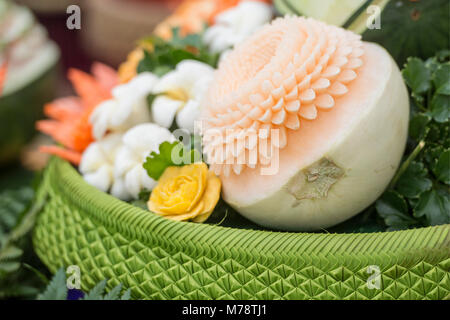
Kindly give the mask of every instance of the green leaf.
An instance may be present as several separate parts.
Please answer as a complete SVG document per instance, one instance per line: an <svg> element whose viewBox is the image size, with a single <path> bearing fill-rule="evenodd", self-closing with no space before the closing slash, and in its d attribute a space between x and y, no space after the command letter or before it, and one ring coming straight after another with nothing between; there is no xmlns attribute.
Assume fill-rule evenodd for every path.
<svg viewBox="0 0 450 320"><path fill-rule="evenodd" d="M103 300L118 300L120 293L122 290L122 284L119 284L110 291L104 296Z"/></svg>
<svg viewBox="0 0 450 320"><path fill-rule="evenodd" d="M1 288L0 293L0 299L11 298L35 298L39 291L38 289L29 285L20 284L16 284L7 287Z"/></svg>
<svg viewBox="0 0 450 320"><path fill-rule="evenodd" d="M96 285L82 300L119 300L119 297L122 290L122 284L119 284L108 292L107 294L103 295L105 291L107 280L103 280ZM129 288L120 298L120 300L129 300L131 295L131 292Z"/></svg>
<svg viewBox="0 0 450 320"><path fill-rule="evenodd" d="M447 122L450 117L450 96L448 95L447 95L435 94L431 102L431 115L433 116L434 120L440 123Z"/></svg>
<svg viewBox="0 0 450 320"><path fill-rule="evenodd" d="M0 274L3 273L11 273L17 271L20 267L21 266L19 262L9 261L0 261Z"/></svg>
<svg viewBox="0 0 450 320"><path fill-rule="evenodd" d="M401 194L409 198L414 198L419 196L423 192L431 189L432 185L432 181L427 178L428 173L423 164L418 162L412 162L407 169L402 175L399 179L396 185L396 190Z"/></svg>
<svg viewBox="0 0 450 320"><path fill-rule="evenodd" d="M152 152L148 158L147 156L146 162L142 165L147 172L150 177L155 180L158 180L163 173L166 168L170 166L174 165L172 159L172 151L176 146L180 144L180 142L168 143L170 142L163 142L159 147L159 154Z"/></svg>
<svg viewBox="0 0 450 320"><path fill-rule="evenodd" d="M404 78L407 84L411 89L413 93L416 98L425 93L429 90L431 86L429 69L425 65L425 64L421 59L413 57L414 58L408 58L404 69L402 72Z"/></svg>
<svg viewBox="0 0 450 320"><path fill-rule="evenodd" d="M426 192L421 195L419 201L414 209L414 216L419 218L424 216L430 226L436 225L450 223L450 204L449 197L448 193L444 192L439 192L435 190L431 190Z"/></svg>
<svg viewBox="0 0 450 320"><path fill-rule="evenodd" d="M450 184L450 149L447 149L446 151L441 154L433 170L437 178L442 182L448 185Z"/></svg>
<svg viewBox="0 0 450 320"><path fill-rule="evenodd" d="M132 205L144 210L147 210L148 212L148 205L147 207L148 198L147 201L142 200L138 199L139 200L133 200L129 202Z"/></svg>
<svg viewBox="0 0 450 320"><path fill-rule="evenodd" d="M0 194L0 287L9 286L7 281L2 283L5 279L21 274L21 261L24 250L20 248L18 243L23 245L24 241L20 242L28 233L34 224L34 218L40 208L39 204L35 204L28 210L26 210L34 193L32 189L27 187L13 191L9 190Z"/></svg>
<svg viewBox="0 0 450 320"><path fill-rule="evenodd" d="M54 276L43 293L38 295L37 300L67 300L68 291L66 281L66 274L64 268L60 268ZM107 280L102 280L88 293L84 297L82 300L118 300L122 289L122 284L118 285L111 290L105 295L103 295L105 291ZM129 288L120 298L122 300L126 300L130 299L131 293Z"/></svg>
<svg viewBox="0 0 450 320"><path fill-rule="evenodd" d="M428 145L431 146L434 144L445 145L449 140L449 128L448 121L441 123L434 121L433 121L428 124L428 131L426 136L426 140Z"/></svg>
<svg viewBox="0 0 450 320"><path fill-rule="evenodd" d="M431 74L432 74L437 70L440 65L439 60L438 61L437 57L429 57L425 62L425 66L429 69Z"/></svg>
<svg viewBox="0 0 450 320"><path fill-rule="evenodd" d="M440 156L444 151L444 149L441 145L437 145L432 147L431 146L426 149L426 154L424 154L424 159L427 164L427 166L433 169L437 164L437 162Z"/></svg>
<svg viewBox="0 0 450 320"><path fill-rule="evenodd" d="M107 280L103 280L97 284L83 299L84 300L103 300L103 294L105 290L107 282Z"/></svg>
<svg viewBox="0 0 450 320"><path fill-rule="evenodd" d="M419 113L414 115L410 121L409 128L409 133L411 137L417 141L418 141L425 137L425 136L427 132L427 126L430 121L431 121L431 117L428 115L423 113Z"/></svg>
<svg viewBox="0 0 450 320"><path fill-rule="evenodd" d="M49 281L46 276L45 276L43 272L42 272L36 268L26 263L22 263L23 267L29 270L34 274L35 274L37 278L41 280L43 284L48 285Z"/></svg>
<svg viewBox="0 0 450 320"><path fill-rule="evenodd" d="M23 254L23 250L13 245L9 245L2 250L0 252L0 261L3 261L10 260L18 258Z"/></svg>
<svg viewBox="0 0 450 320"><path fill-rule="evenodd" d="M66 300L68 292L66 281L66 274L64 268L60 268L54 276L45 290L42 294L38 295L37 300Z"/></svg>
<svg viewBox="0 0 450 320"><path fill-rule="evenodd" d="M128 289L128 291L127 289L121 297L121 300L130 300L131 296L131 289Z"/></svg>
<svg viewBox="0 0 450 320"><path fill-rule="evenodd" d="M449 187L450 181L450 127L449 123L450 113L450 62L450 51L439 52L435 57L428 58L425 62L417 58L409 58L405 68L402 72L406 81L412 92L411 107L412 115L409 128L409 137L405 159L390 184L391 190L386 192L375 204L379 215L391 229L402 228L414 226L427 226L448 223L450 211L449 203L450 191Z"/></svg>
<svg viewBox="0 0 450 320"><path fill-rule="evenodd" d="M177 141L172 143L167 142L163 142L159 147L159 153L152 152L143 165L144 168L152 179L157 180L159 179L167 167L172 166L180 166L191 163L195 163L201 159L201 156L197 150L193 149L187 150L181 142Z"/></svg>
<svg viewBox="0 0 450 320"><path fill-rule="evenodd" d="M148 189L143 189L139 194L137 200L133 200L129 203L144 210L148 210L147 203L148 202L150 197L151 191L147 190Z"/></svg>
<svg viewBox="0 0 450 320"><path fill-rule="evenodd" d="M184 60L192 59L195 60L196 58L196 56L192 53L185 50L179 49L174 49L171 54L172 54L173 60L175 65Z"/></svg>
<svg viewBox="0 0 450 320"><path fill-rule="evenodd" d="M440 62L445 62L450 60L450 50L446 49L445 50L441 50L436 53L436 59Z"/></svg>
<svg viewBox="0 0 450 320"><path fill-rule="evenodd" d="M153 50L149 51L145 50L143 59L139 62L137 70L138 73L147 72L152 72L158 76L162 76L174 69L178 63L184 60L189 59L200 61L208 64L215 68L217 65L219 54L213 54L203 45L201 33L189 35L185 37L181 37L179 33L179 28L175 28L173 31L173 36L170 41L166 41L156 36L152 36L142 41L142 43L150 44Z"/></svg>
<svg viewBox="0 0 450 320"><path fill-rule="evenodd" d="M138 196L138 198L139 200L148 201L149 197L150 197L151 191L146 189L142 189L144 190L141 190Z"/></svg>
<svg viewBox="0 0 450 320"><path fill-rule="evenodd" d="M151 54L146 50L144 50L144 58L140 61L138 65L137 70L138 73L149 72L153 71L156 66L156 62Z"/></svg>
<svg viewBox="0 0 450 320"><path fill-rule="evenodd" d="M408 215L408 207L406 202L404 198L398 193L388 189L376 203L376 209L380 217L384 219L386 225L391 229L403 229L415 224L416 224L416 221Z"/></svg>
<svg viewBox="0 0 450 320"><path fill-rule="evenodd" d="M176 27L172 29L172 37L170 41L171 44L175 46L182 47L191 47L200 48L203 46L202 35L201 33L190 34L184 37L181 36L180 31L180 27Z"/></svg>
<svg viewBox="0 0 450 320"><path fill-rule="evenodd" d="M39 201L31 202L34 196L34 192L32 188L25 186L18 189L4 191L0 193L0 299L12 298L25 299L35 298L45 285L34 272L30 272L30 269L26 267L26 262L32 263L43 270L47 270L36 261L36 257L33 251L30 231L34 225L35 217L45 202L45 197L43 194ZM9 180L3 181L6 185L17 183ZM24 181L18 181L18 185L24 185ZM26 183L30 183L28 179Z"/></svg>
<svg viewBox="0 0 450 320"><path fill-rule="evenodd" d="M20 258L23 254L23 250L13 245L10 244L0 250L0 272L7 273L13 272L18 270L20 267L20 263L16 261L12 261L12 260L16 260Z"/></svg>
<svg viewBox="0 0 450 320"><path fill-rule="evenodd" d="M446 63L438 66L434 72L432 77L433 83L436 89L436 93L439 94L446 95L450 95L450 63Z"/></svg>
<svg viewBox="0 0 450 320"><path fill-rule="evenodd" d="M30 202L33 197L34 193L32 189L33 188L26 187L15 190L7 190L0 193L0 245L3 238L17 223L21 214L22 214Z"/></svg>

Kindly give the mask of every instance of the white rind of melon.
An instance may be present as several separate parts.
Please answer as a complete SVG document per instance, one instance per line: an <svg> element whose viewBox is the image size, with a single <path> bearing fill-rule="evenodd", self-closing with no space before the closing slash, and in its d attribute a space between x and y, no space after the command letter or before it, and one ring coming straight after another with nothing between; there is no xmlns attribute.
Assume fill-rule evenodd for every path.
<svg viewBox="0 0 450 320"><path fill-rule="evenodd" d="M354 117L348 120L348 126L338 133L338 137L330 138L330 144L319 148L319 153L303 156L299 167L281 168L280 175L272 181L270 176L250 180L248 175L241 180L235 176L232 181L222 177L224 200L245 217L260 225L283 230L300 231L317 230L335 225L348 219L365 209L377 199L386 188L398 168L406 143L409 117L409 102L408 93L397 65L386 51L376 44L364 43L366 54L365 62L372 65L359 73L355 87L350 87L350 91L362 83L371 81L376 88L367 93L369 102L358 110ZM325 196L318 198L298 198L294 191L302 189L308 184L305 173L324 159L331 161L344 173L329 188ZM251 185L245 186L246 178L253 185L258 185L259 193L252 191ZM335 108L343 107L337 103Z"/></svg>
<svg viewBox="0 0 450 320"><path fill-rule="evenodd" d="M303 15L308 17L312 17L319 20L338 26L342 26L359 8L361 8L367 0L322 0L318 1L302 0L297 0L290 5L295 4L295 8Z"/></svg>

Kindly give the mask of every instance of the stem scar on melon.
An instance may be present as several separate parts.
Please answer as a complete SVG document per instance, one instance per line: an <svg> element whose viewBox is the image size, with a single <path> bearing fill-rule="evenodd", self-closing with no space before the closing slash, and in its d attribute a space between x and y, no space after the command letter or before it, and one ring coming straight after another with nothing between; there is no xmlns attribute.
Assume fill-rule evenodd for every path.
<svg viewBox="0 0 450 320"><path fill-rule="evenodd" d="M409 114L409 102L407 90L398 67L386 50L375 44L361 41L361 37L349 31L308 18L298 17L283 17L275 20L261 29L246 41L239 45L222 60L204 102L202 131L205 155L211 169L222 179L222 198L244 216L260 225L285 230L316 230L329 227L350 218L367 207L377 199L388 185L400 163L406 143ZM274 147L270 157L277 159L279 166L275 174L265 175L262 170L267 164L266 145ZM258 134L252 142L245 140L255 130Z"/></svg>
<svg viewBox="0 0 450 320"><path fill-rule="evenodd" d="M325 158L322 159L322 160L301 171L293 177L286 187L288 192L296 199L292 206L297 207L302 199L319 199L327 197L329 189L345 174L344 170L331 161Z"/></svg>

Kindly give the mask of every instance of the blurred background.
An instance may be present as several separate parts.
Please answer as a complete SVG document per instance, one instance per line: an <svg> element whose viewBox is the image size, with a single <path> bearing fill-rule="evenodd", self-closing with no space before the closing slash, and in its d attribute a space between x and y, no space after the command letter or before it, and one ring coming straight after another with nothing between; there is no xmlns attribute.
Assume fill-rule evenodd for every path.
<svg viewBox="0 0 450 320"><path fill-rule="evenodd" d="M13 0L0 0L0 84L2 65L6 60L10 60L3 91L0 86L0 132L4 135L0 139L0 191L7 189L14 189L29 183L34 175L33 171L42 169L49 157L38 152L38 145L49 143L49 138L35 132L33 123L42 117L42 105L56 97L71 95L73 90L66 76L68 68L77 68L88 72L93 61L99 61L116 68L125 60L129 52L135 47L138 40L151 34L155 27L159 23L171 13L182 0ZM28 61L34 60L39 47L36 39L41 37L56 44L60 53L48 67L41 70L35 66L27 67ZM72 12L67 12L70 5L77 5L81 10L81 29L68 30L66 23ZM26 11L31 13L33 29L42 26L48 35L36 34L27 38L18 31L27 24ZM22 43L22 48L14 49L15 43ZM16 78L15 74L21 74L20 80Z"/></svg>
<svg viewBox="0 0 450 320"><path fill-rule="evenodd" d="M34 12L40 22L47 28L50 38L57 42L62 51L62 63L65 68L74 67L87 71L92 61L97 60L109 64L114 67L124 61L127 55L135 46L137 40L150 34L158 23L162 21L182 0L38 0L15 0L15 2L28 7ZM78 5L81 9L81 30L67 30L66 21L70 14L66 13L67 9L70 5Z"/></svg>
<svg viewBox="0 0 450 320"><path fill-rule="evenodd" d="M71 68L77 68L89 73L93 61L99 61L116 68L120 63L125 61L129 52L134 49L138 40L143 37L151 34L156 25L169 15L180 1L172 0L0 0L0 248L4 251L0 252L0 300L7 298L33 298L44 289L51 275L37 257L32 247L31 236L28 228L13 246L7 245L14 228L33 205L33 198L49 156L39 152L39 146L53 144L50 138L36 132L36 121L44 118L43 106L56 98L69 96L74 94L72 86L67 78L67 71ZM75 4L80 8L81 28L72 30L67 27L67 20L74 12L67 9ZM76 290L70 290L68 299L78 299L80 292Z"/></svg>

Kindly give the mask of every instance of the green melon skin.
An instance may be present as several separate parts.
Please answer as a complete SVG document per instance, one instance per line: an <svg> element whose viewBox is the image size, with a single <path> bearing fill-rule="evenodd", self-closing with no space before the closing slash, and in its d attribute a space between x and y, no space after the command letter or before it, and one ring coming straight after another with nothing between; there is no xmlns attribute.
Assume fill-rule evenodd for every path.
<svg viewBox="0 0 450 320"><path fill-rule="evenodd" d="M425 59L435 55L435 53L441 50L450 48L450 0L423 0L419 1L401 0L391 0L386 6L381 16L381 29L377 30L368 30L363 33L363 40L378 43L386 48L395 59L399 66L403 66L407 58L411 56L419 57Z"/></svg>
<svg viewBox="0 0 450 320"><path fill-rule="evenodd" d="M55 90L57 82L58 70L58 64L55 63L44 73L35 80L21 89L5 96L0 97L0 167L12 162L19 156L21 148L35 135L35 122L43 117L43 105L52 100L55 96Z"/></svg>
<svg viewBox="0 0 450 320"><path fill-rule="evenodd" d="M450 48L450 0L422 0L418 1L404 0L389 0L381 13L380 21L381 29L366 29L365 22L369 15L365 9L373 4L382 3L384 1L368 0L360 0L360 7L356 7L358 0L325 0L324 2L315 0L275 0L274 4L278 12L283 15L287 14L304 15L319 19L331 24L335 24L352 30L356 27L354 31L362 33L363 40L380 44L389 51L401 68L408 57L413 56L425 59L434 55L438 51ZM332 8L330 15L324 15L319 6L327 6L324 10ZM352 24L359 18L363 18L356 26Z"/></svg>

